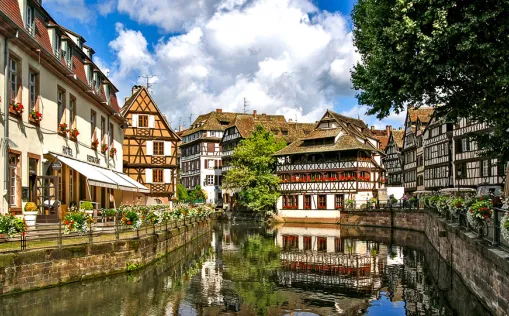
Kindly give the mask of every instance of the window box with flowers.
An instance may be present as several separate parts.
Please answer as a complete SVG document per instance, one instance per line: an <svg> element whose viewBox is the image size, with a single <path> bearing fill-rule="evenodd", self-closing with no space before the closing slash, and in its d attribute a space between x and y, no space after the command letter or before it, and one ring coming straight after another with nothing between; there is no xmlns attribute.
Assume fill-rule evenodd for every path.
<svg viewBox="0 0 509 316"><path fill-rule="evenodd" d="M80 133L79 132L77 128L72 128L74 129L69 130L69 134L70 138L74 141L77 141L77 138Z"/></svg>
<svg viewBox="0 0 509 316"><path fill-rule="evenodd" d="M92 149L96 151L98 147L99 143L98 139L94 139L91 143L91 145Z"/></svg>
<svg viewBox="0 0 509 316"><path fill-rule="evenodd" d="M108 149L108 146L106 144L102 144L101 147L101 153L105 154Z"/></svg>
<svg viewBox="0 0 509 316"><path fill-rule="evenodd" d="M29 121L36 124L39 124L42 119L42 113L34 109L34 110L31 111L29 115Z"/></svg>
<svg viewBox="0 0 509 316"><path fill-rule="evenodd" d="M68 125L65 123L60 123L58 129L58 133L63 135L65 136L68 131Z"/></svg>
<svg viewBox="0 0 509 316"><path fill-rule="evenodd" d="M116 148L112 147L110 150L109 156L112 158L114 158L114 155L115 157L117 151Z"/></svg>
<svg viewBox="0 0 509 316"><path fill-rule="evenodd" d="M22 114L24 110L24 107L22 103L20 102L18 102L12 101L9 107L9 112L15 116L20 117L21 117Z"/></svg>

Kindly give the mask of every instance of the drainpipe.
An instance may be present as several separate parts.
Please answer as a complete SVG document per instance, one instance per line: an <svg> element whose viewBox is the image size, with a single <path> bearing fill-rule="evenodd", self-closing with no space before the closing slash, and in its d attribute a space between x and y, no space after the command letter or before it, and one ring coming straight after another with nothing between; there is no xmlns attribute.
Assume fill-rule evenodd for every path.
<svg viewBox="0 0 509 316"><path fill-rule="evenodd" d="M8 44L10 39L18 38L18 30L16 30L15 36L9 37L5 37L4 44L4 96L4 198L4 202L7 207L6 212L8 212L9 198L9 182L10 180L8 175L9 173L9 115L9 105L10 105L8 93L9 81Z"/></svg>

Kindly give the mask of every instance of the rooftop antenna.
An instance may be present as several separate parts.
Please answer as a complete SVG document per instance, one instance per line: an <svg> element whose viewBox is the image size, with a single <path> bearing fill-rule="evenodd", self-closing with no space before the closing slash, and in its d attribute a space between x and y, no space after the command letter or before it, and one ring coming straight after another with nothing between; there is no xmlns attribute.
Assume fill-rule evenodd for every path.
<svg viewBox="0 0 509 316"><path fill-rule="evenodd" d="M151 88L155 83L150 83L150 79L154 78L152 77L157 77L157 75L143 75L145 76L140 75L137 77L142 78L144 78L146 81L146 86L147 90L150 90Z"/></svg>
<svg viewBox="0 0 509 316"><path fill-rule="evenodd" d="M179 125L178 123L179 129L182 123L182 117L183 116L179 117Z"/></svg>
<svg viewBox="0 0 509 316"><path fill-rule="evenodd" d="M249 106L245 97L244 96L243 112L245 115L247 112L247 107Z"/></svg>
<svg viewBox="0 0 509 316"><path fill-rule="evenodd" d="M192 118L193 114L190 114L189 117L189 126L191 127L192 122Z"/></svg>

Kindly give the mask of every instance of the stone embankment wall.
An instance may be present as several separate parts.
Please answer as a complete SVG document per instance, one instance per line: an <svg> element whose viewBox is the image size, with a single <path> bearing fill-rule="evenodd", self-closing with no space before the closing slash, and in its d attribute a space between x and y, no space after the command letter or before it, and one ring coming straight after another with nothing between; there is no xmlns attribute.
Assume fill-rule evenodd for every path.
<svg viewBox="0 0 509 316"><path fill-rule="evenodd" d="M480 299L493 314L500 315L509 315L509 254L505 252L485 244L473 234L464 231L456 224L447 223L444 219L426 211L342 211L340 223L346 234L349 229L352 236L356 231L355 226L386 227L418 231L424 233L436 251L452 268L461 278L470 291ZM394 236L385 236L386 239L394 238ZM408 240L407 244L412 244L412 240ZM396 229L393 234L399 233Z"/></svg>
<svg viewBox="0 0 509 316"><path fill-rule="evenodd" d="M211 233L211 221L209 219L189 224L163 232L130 240L124 240L72 246L65 246L60 249L39 249L0 254L0 294L12 293L59 285L72 282L125 272L128 265L144 266L164 256L200 236Z"/></svg>

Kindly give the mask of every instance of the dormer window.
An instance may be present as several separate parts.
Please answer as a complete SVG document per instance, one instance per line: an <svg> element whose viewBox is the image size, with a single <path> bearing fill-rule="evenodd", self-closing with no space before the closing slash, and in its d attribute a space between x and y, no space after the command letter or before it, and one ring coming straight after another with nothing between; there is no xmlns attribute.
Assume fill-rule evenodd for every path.
<svg viewBox="0 0 509 316"><path fill-rule="evenodd" d="M33 7L31 6L27 6L26 17L26 29L30 35L34 36L35 34L35 12Z"/></svg>
<svg viewBox="0 0 509 316"><path fill-rule="evenodd" d="M72 70L72 47L69 42L68 42L66 46L65 57L67 66Z"/></svg>
<svg viewBox="0 0 509 316"><path fill-rule="evenodd" d="M61 36L55 32L55 38L54 53L56 58L59 59L60 59L61 51Z"/></svg>

